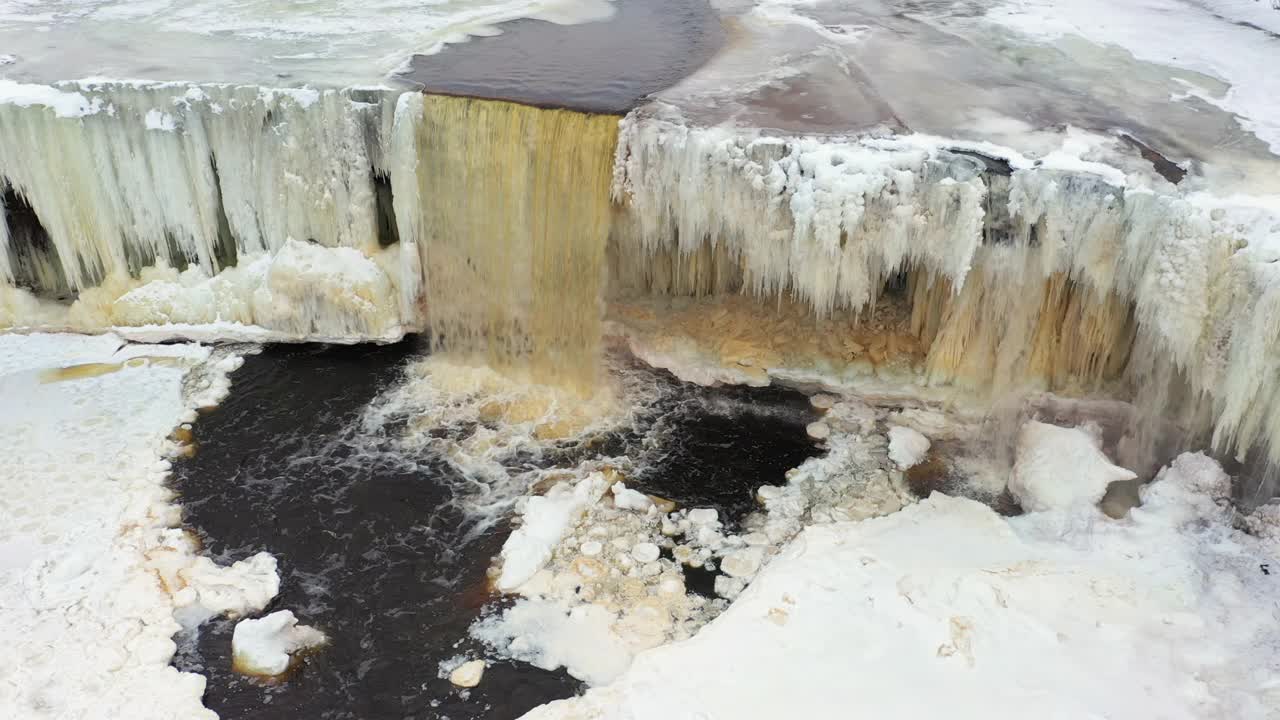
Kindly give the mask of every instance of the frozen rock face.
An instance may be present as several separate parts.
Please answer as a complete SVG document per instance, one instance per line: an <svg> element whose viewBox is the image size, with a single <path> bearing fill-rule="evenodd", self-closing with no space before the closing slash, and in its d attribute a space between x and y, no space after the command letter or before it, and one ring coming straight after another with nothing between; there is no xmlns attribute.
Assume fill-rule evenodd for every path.
<svg viewBox="0 0 1280 720"><path fill-rule="evenodd" d="M251 675L275 676L284 673L288 668L294 653L323 644L326 640L325 635L315 628L299 625L293 613L287 610L280 610L258 619L243 619L235 625L232 638L233 666L238 672Z"/></svg>
<svg viewBox="0 0 1280 720"><path fill-rule="evenodd" d="M1137 477L1135 473L1112 464L1103 452L1096 428L1066 428L1034 421L1024 424L1019 434L1016 463L1009 484L1009 490L1027 511L1059 510L1099 503L1111 482L1131 480Z"/></svg>

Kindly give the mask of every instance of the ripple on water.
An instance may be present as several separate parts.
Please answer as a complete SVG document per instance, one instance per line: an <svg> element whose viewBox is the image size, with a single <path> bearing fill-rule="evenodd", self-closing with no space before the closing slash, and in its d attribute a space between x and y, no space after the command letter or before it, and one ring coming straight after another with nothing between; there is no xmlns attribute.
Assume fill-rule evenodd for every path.
<svg viewBox="0 0 1280 720"><path fill-rule="evenodd" d="M215 619L182 643L175 665L207 675L206 704L226 720L313 718L376 720L380 718L516 718L535 705L574 694L581 685L566 674L501 661L490 666L479 686L461 694L438 675L440 662L474 648L465 644L469 626L493 600L485 572L510 531L505 519L518 492L476 495L476 484L443 456L477 426L427 428L422 442L404 442L411 420L397 404L419 350L412 341L387 346L275 346L249 357L233 377L233 392L219 407L203 415L194 428L199 451L175 465L174 483L183 500L186 524L198 531L207 552L225 563L265 549L280 558L282 591L267 610L288 609L329 636L331 645L311 656L286 682L272 684L231 673L231 620ZM646 405L622 417L622 428L595 433L585 440L513 446L503 461L515 487L532 482L548 469L604 461L630 466L636 487L690 505L712 505L731 521L750 509L754 487L781 482L783 473L815 452L803 429L813 416L802 394L780 390L706 389L682 385L663 373L629 366L624 387Z"/></svg>

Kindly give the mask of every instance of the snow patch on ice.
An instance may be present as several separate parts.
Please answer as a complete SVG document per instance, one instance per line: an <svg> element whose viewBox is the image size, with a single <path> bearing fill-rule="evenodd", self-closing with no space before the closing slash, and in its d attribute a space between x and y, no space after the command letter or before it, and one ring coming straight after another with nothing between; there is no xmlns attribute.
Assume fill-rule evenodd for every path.
<svg viewBox="0 0 1280 720"><path fill-rule="evenodd" d="M153 109L148 111L145 117L145 124L147 129L171 132L176 131L176 122L173 116L158 109Z"/></svg>

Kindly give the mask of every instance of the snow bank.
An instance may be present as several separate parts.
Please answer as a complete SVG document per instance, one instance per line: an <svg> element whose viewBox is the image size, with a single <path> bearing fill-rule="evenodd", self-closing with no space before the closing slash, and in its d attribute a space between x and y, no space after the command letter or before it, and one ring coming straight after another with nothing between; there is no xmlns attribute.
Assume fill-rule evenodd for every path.
<svg viewBox="0 0 1280 720"><path fill-rule="evenodd" d="M1143 493L1146 503L1129 522L1096 521L1092 507L1065 533L1052 513L1005 519L977 502L938 495L883 518L809 527L757 577L729 609L690 640L643 652L614 684L533 710L525 718L536 720L837 717L854 707L870 717L936 718L940 707L951 717L991 720L1005 718L1157 717L1188 720L1266 720L1280 700L1273 678L1280 666L1280 633L1271 580L1257 566L1277 560L1280 545L1233 530L1228 513L1205 499L1204 488L1225 489L1222 472L1204 456L1184 455Z"/></svg>
<svg viewBox="0 0 1280 720"><path fill-rule="evenodd" d="M288 668L294 653L323 644L327 637L317 629L297 624L297 620L291 611L279 610L261 618L240 620L235 626L232 639L233 668L242 673L253 675L275 676L284 673Z"/></svg>
<svg viewBox="0 0 1280 720"><path fill-rule="evenodd" d="M1025 510L1040 511L1070 508L1081 505L1093 505L1099 503L1111 482L1131 480L1137 477L1135 473L1114 465L1101 450L1100 432L1096 426L1068 428L1029 420L1019 431L1016 460L1008 487Z"/></svg>
<svg viewBox="0 0 1280 720"><path fill-rule="evenodd" d="M201 706L204 678L176 671L169 663L175 649L172 636L182 628L174 617L174 596L183 586L177 574L194 560L194 545L175 528L181 517L165 484L169 471L167 435L195 409L182 387L194 368L211 357L210 349L198 346L127 346L116 336L0 335L0 454L6 465L0 476L0 608L0 634L8 645L0 660L0 717L31 719L125 717L141 720L214 719L214 714Z"/></svg>

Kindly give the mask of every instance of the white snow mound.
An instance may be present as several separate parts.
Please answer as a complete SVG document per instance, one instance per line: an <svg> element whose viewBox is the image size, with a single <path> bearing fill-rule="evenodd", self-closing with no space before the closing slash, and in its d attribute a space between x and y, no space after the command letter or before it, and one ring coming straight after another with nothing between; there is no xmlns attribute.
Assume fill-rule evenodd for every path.
<svg viewBox="0 0 1280 720"><path fill-rule="evenodd" d="M1018 440L1017 457L1008 488L1025 510L1037 512L1099 503L1111 482L1135 479L1137 474L1113 464L1101 450L1101 442L1096 429L1090 426L1067 428L1030 420L1021 429Z"/></svg>

